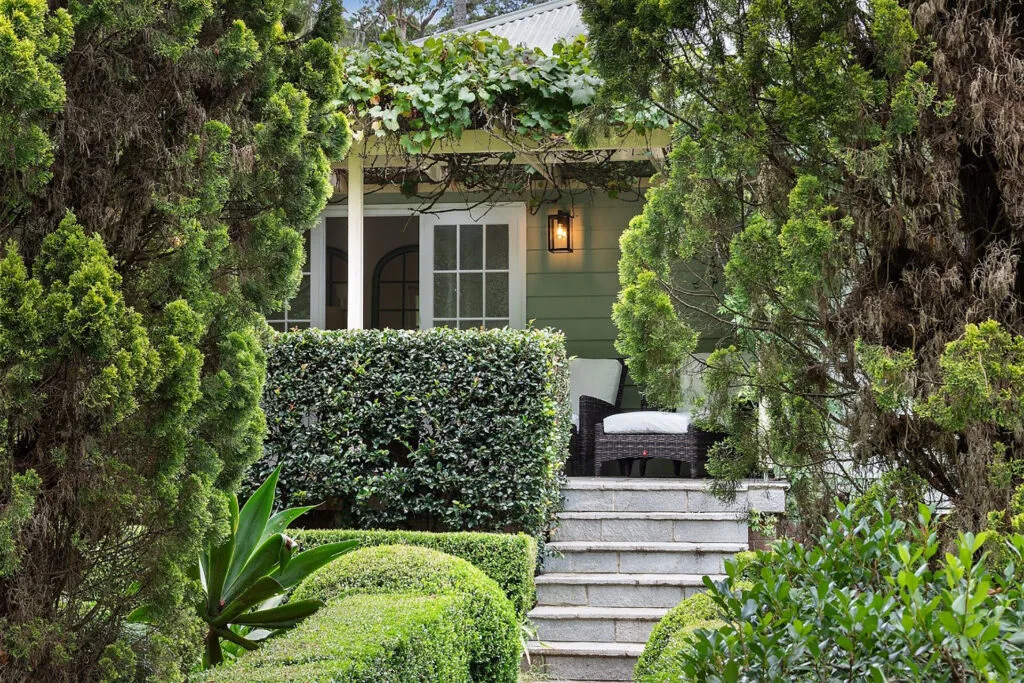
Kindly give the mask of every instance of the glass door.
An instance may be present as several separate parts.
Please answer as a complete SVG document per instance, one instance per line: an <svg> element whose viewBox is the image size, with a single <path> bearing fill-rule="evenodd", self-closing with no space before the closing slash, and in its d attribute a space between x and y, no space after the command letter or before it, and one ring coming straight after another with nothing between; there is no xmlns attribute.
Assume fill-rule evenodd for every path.
<svg viewBox="0 0 1024 683"><path fill-rule="evenodd" d="M525 207L519 205L482 208L475 211L456 211L422 216L420 220L420 327L448 326L463 329L486 327L524 327L525 319Z"/></svg>

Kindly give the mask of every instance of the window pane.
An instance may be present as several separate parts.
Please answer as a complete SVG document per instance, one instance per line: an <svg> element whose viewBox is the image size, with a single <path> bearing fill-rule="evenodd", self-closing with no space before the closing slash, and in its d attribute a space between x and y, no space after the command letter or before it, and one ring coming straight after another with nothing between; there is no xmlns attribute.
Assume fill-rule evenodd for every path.
<svg viewBox="0 0 1024 683"><path fill-rule="evenodd" d="M491 317L504 317L509 315L509 274L505 272L498 273L489 271L486 275L486 316Z"/></svg>
<svg viewBox="0 0 1024 683"><path fill-rule="evenodd" d="M288 303L288 319L310 319L310 276L304 274L297 295Z"/></svg>
<svg viewBox="0 0 1024 683"><path fill-rule="evenodd" d="M451 318L457 316L457 303L456 274L452 273L438 273L434 275L434 318Z"/></svg>
<svg viewBox="0 0 1024 683"><path fill-rule="evenodd" d="M268 324L275 330L279 332L282 332L286 331L285 324L284 322L272 322Z"/></svg>
<svg viewBox="0 0 1024 683"><path fill-rule="evenodd" d="M478 328L482 326L482 320L461 320L458 325L459 329L465 330Z"/></svg>
<svg viewBox="0 0 1024 683"><path fill-rule="evenodd" d="M398 309L402 308L403 298L403 286L398 283L381 283L379 291L378 310L391 309Z"/></svg>
<svg viewBox="0 0 1024 683"><path fill-rule="evenodd" d="M402 329L402 316L401 312L385 311L381 311L379 317L379 324L380 328Z"/></svg>
<svg viewBox="0 0 1024 683"><path fill-rule="evenodd" d="M289 331L295 329L307 329L310 327L310 323L308 321L298 322L289 321L287 324Z"/></svg>
<svg viewBox="0 0 1024 683"><path fill-rule="evenodd" d="M328 288L328 306L347 306L347 284L335 284Z"/></svg>
<svg viewBox="0 0 1024 683"><path fill-rule="evenodd" d="M454 270L457 268L456 235L456 226L436 226L434 230L434 264L435 270Z"/></svg>
<svg viewBox="0 0 1024 683"><path fill-rule="evenodd" d="M419 297L418 284L409 284L405 286L405 299L404 308L409 309L418 309L418 301Z"/></svg>
<svg viewBox="0 0 1024 683"><path fill-rule="evenodd" d="M418 251L405 255L405 279L414 281L418 279L418 270L419 260Z"/></svg>
<svg viewBox="0 0 1024 683"><path fill-rule="evenodd" d="M402 266L403 256L393 257L386 262L381 270L380 280L384 281L398 281L403 279L403 273Z"/></svg>
<svg viewBox="0 0 1024 683"><path fill-rule="evenodd" d="M483 238L482 225L461 225L460 230L460 250L459 270L480 270L483 266Z"/></svg>
<svg viewBox="0 0 1024 683"><path fill-rule="evenodd" d="M509 269L509 256L508 225L487 225L486 267L489 269Z"/></svg>
<svg viewBox="0 0 1024 683"><path fill-rule="evenodd" d="M459 278L459 318L474 317L483 317L483 275L479 273L460 273Z"/></svg>
<svg viewBox="0 0 1024 683"><path fill-rule="evenodd" d="M485 322L485 326L489 329L501 328L508 327L509 323L508 319L502 319L490 320L490 319Z"/></svg>
<svg viewBox="0 0 1024 683"><path fill-rule="evenodd" d="M419 326L418 315L416 311L407 311L405 314L404 329L418 329Z"/></svg>
<svg viewBox="0 0 1024 683"><path fill-rule="evenodd" d="M456 320L443 320L435 319L433 322L435 327L456 327Z"/></svg>

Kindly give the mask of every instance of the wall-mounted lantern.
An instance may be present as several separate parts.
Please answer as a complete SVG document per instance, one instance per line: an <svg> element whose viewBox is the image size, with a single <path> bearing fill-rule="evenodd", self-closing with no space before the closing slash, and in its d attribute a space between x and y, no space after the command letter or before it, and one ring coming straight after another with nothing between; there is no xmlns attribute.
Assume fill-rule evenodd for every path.
<svg viewBox="0 0 1024 683"><path fill-rule="evenodd" d="M573 252L572 240L572 214L560 210L555 214L548 216L548 251L552 253L569 253Z"/></svg>

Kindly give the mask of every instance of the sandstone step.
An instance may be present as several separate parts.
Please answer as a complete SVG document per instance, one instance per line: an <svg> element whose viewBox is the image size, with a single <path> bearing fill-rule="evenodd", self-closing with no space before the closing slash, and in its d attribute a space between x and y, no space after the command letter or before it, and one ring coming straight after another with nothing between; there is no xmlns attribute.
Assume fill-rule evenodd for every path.
<svg viewBox="0 0 1024 683"><path fill-rule="evenodd" d="M670 479L570 477L563 491L566 512L742 512L752 510L767 512L783 512L785 508L785 492L788 485L783 482L756 480L746 480L738 484L735 499L727 503L710 494L708 481L697 479Z"/></svg>
<svg viewBox="0 0 1024 683"><path fill-rule="evenodd" d="M724 560L747 548L747 543L623 542L593 541L552 542L547 546L557 554L545 560L544 571L560 573L612 573L721 574L724 570Z"/></svg>
<svg viewBox="0 0 1024 683"><path fill-rule="evenodd" d="M528 615L537 632L537 639L542 642L553 641L568 641L579 639L595 642L631 643L646 642L653 628L668 610L664 608L609 607L540 606L531 611Z"/></svg>
<svg viewBox="0 0 1024 683"><path fill-rule="evenodd" d="M643 650L644 645L640 643L633 644L572 641L574 642L532 642L527 645L534 668L542 671L552 677L568 681L630 681L636 662Z"/></svg>
<svg viewBox="0 0 1024 683"><path fill-rule="evenodd" d="M554 541L572 541L591 540L616 541L701 542L723 542L746 543L748 532L745 512L633 512L598 511L594 512L563 512L558 515L558 524L552 537Z"/></svg>
<svg viewBox="0 0 1024 683"><path fill-rule="evenodd" d="M695 574L546 573L536 576L538 604L552 606L631 607L658 608L671 608L687 597L704 590L703 575ZM724 575L712 575L714 581L723 580Z"/></svg>

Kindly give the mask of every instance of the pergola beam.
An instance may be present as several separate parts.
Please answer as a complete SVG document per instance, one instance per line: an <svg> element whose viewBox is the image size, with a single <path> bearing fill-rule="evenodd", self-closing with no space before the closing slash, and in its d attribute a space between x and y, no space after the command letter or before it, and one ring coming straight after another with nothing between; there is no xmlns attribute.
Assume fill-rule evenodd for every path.
<svg viewBox="0 0 1024 683"><path fill-rule="evenodd" d="M633 131L622 134L611 133L597 136L593 143L584 149L576 148L563 136L540 142L526 138L512 141L491 131L474 129L465 131L459 139L445 139L436 141L425 153L431 155L462 154L503 154L511 152L519 155L536 157L559 152L647 150L668 147L671 143L671 131L662 128L643 133ZM394 138L370 136L366 140L354 142L350 153L358 154L367 159L389 159L398 160L406 155Z"/></svg>

